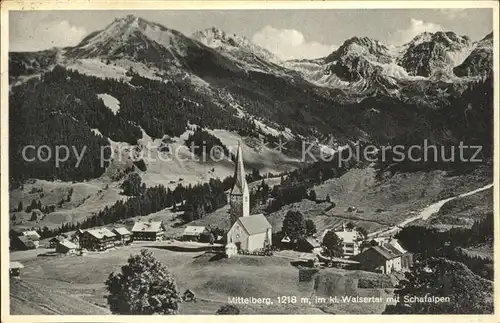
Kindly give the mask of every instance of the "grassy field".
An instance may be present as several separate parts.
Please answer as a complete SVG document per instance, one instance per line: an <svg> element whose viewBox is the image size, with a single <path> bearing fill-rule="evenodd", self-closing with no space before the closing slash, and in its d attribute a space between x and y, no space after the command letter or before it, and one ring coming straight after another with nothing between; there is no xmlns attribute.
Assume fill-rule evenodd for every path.
<svg viewBox="0 0 500 323"><path fill-rule="evenodd" d="M21 260L25 266L20 279L10 279L11 314L108 314L104 284L110 272L117 272L131 254L138 253L141 248L148 248L152 250L156 258L169 267L175 277L179 291L183 292L188 288L195 292L198 301L191 303L181 303L180 314L214 314L221 305L228 303L229 297L267 297L273 299L273 305L243 305L239 306L242 313L254 314L291 313L379 313L384 309L378 304L320 304L278 304L277 296L295 296L299 299L311 297L315 295L329 296L385 294L385 290L357 289L357 280L362 277L366 279L379 279L382 275L359 271L347 271L339 269L321 269L312 280L304 282L299 281L299 269L293 266L290 259L279 257L262 257L242 256L219 259L211 253L195 252L175 252L157 248L162 244L145 242L102 253L90 253L84 256L48 257L37 257L33 251L11 253L11 260Z"/></svg>

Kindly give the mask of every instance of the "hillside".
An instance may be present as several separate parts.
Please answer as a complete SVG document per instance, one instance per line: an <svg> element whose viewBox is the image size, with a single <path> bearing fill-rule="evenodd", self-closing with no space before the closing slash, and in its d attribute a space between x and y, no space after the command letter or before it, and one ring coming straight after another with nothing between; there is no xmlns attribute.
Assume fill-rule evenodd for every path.
<svg viewBox="0 0 500 323"><path fill-rule="evenodd" d="M330 195L338 206L324 213L328 206L304 200L284 206L268 216L276 231L288 209L298 209L312 216L319 228L333 226L343 219L354 219L372 232L393 224L437 200L491 183L491 172L475 177L468 174L488 167L493 151L493 103L490 53L492 49L491 34L478 42L452 32L422 33L403 46L395 46L365 37L352 37L323 59L282 61L244 37L229 34L217 28L209 28L189 35L137 16L130 15L114 20L101 30L92 31L75 46L28 53L9 53L10 177L10 225L15 229L54 227L82 221L127 198L121 195L120 185L129 172L137 173L147 188L160 186L173 190L180 185L188 187L215 179L225 180L234 172L231 152L241 141L247 173L284 175L296 169L303 173L294 185L311 184L319 197ZM331 155L345 145L406 146L433 144L457 158L459 153L452 148L462 143L482 146L481 163L448 162L442 155L423 161L415 162L407 159L396 162L391 154L369 166L361 159L357 169L350 169L339 178L322 179L322 172L330 172L329 165L311 164L305 151L312 142L312 156ZM225 158L218 162L198 160L201 151L191 150L189 143L222 146ZM227 225L222 207L199 219L194 223ZM64 160L57 160L35 149L44 145L53 150L69 147ZM154 212L143 216L171 219L170 209L154 208ZM357 205L363 213L346 214L345 208ZM35 147L23 157L27 144ZM135 219L140 215L127 214L126 218ZM475 152L466 150L466 158ZM37 205L26 210L34 201Z"/></svg>
<svg viewBox="0 0 500 323"><path fill-rule="evenodd" d="M265 295L273 301L272 305L255 304L240 307L243 314L283 314L292 312L301 313L305 310L310 313L322 314L321 306L314 304L278 304L276 297L286 295L309 297L314 294L323 296L326 290L329 295L343 296L346 290L352 295L385 294L384 290L367 290L357 287L358 278L373 280L382 279L378 274L329 269L321 273L311 281L299 282L299 270L291 264L290 259L277 257L251 257L245 256L229 259L216 259L211 253L174 252L162 249L154 243L143 243L100 254L90 254L84 257L37 257L22 260L26 267L21 280L11 280L11 294L14 300L11 304L11 313L54 314L72 314L76 313L95 314L109 314L105 298L104 282L110 273L118 270L126 261L130 254L135 254L145 246L153 252L156 258L166 265L173 272L179 291L183 292L188 288L195 292L198 299L196 303L181 303L180 314L214 314L222 304L228 303L228 297L248 296L261 297ZM329 313L344 313L358 308L356 304L334 305L327 308ZM381 313L381 306L361 308L364 313ZM321 282L320 287L315 287L314 280ZM80 304L77 312L72 304ZM16 261L16 252L11 257Z"/></svg>

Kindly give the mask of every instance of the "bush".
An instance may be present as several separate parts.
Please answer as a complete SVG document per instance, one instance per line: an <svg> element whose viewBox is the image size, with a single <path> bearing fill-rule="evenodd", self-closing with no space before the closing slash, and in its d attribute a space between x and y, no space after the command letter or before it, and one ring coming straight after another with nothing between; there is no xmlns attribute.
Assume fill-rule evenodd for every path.
<svg viewBox="0 0 500 323"><path fill-rule="evenodd" d="M368 289L379 288L392 288L393 286L392 282L388 279L370 279L360 278L358 281L358 288L364 288Z"/></svg>

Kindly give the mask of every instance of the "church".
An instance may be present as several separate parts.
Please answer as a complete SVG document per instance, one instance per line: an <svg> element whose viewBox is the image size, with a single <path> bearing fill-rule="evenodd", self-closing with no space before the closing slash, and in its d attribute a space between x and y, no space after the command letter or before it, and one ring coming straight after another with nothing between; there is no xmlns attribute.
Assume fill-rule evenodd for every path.
<svg viewBox="0 0 500 323"><path fill-rule="evenodd" d="M230 192L229 197L230 210L229 211L232 225L227 234L227 244L226 248L228 255L235 252L230 249L239 249L247 251L253 251L265 248L271 245L272 241L272 227L265 216L261 214L250 215L250 197L249 190L245 175L241 145L239 143L236 159L234 177L235 180L234 185Z"/></svg>

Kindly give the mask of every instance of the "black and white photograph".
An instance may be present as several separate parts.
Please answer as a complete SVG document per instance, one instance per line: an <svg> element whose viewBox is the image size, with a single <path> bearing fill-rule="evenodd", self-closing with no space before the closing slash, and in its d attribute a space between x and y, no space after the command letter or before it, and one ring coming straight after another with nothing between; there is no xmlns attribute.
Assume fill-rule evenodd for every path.
<svg viewBox="0 0 500 323"><path fill-rule="evenodd" d="M2 11L2 67L2 302L3 316L70 315L144 315L247 315L474 314L486 319L495 313L494 280L494 222L498 221L497 202L498 130L498 39L498 3L494 1L465 2L463 7L386 7L371 7L366 1L335 7L335 2L305 3L291 7L267 2L237 8L227 5L181 8L129 8L111 7L54 8L11 7L8 0Z"/></svg>

